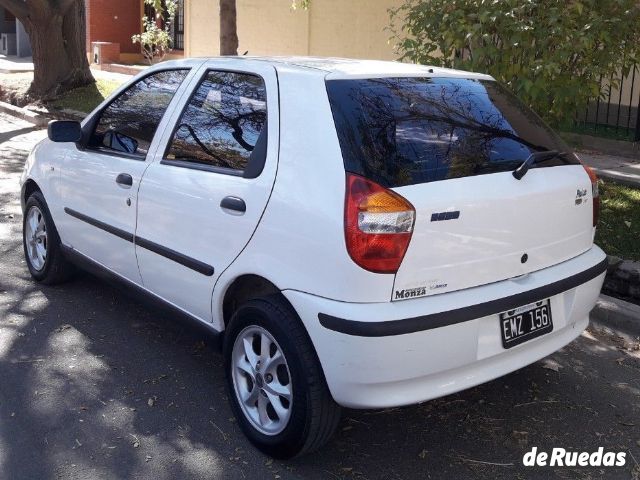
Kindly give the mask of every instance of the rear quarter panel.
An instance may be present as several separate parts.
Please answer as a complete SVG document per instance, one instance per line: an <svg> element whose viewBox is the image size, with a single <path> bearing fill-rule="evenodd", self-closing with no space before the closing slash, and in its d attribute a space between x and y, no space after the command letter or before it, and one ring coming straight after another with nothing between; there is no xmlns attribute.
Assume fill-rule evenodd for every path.
<svg viewBox="0 0 640 480"><path fill-rule="evenodd" d="M227 287L241 274L255 274L267 278L281 290L296 290L335 300L353 302L380 302L389 300L393 284L394 275L371 273L357 266L347 254L344 236L344 211L345 171L326 91L324 75L311 70L307 73L278 67L281 118L279 161L273 192L260 223L251 240L239 257L221 276L214 292L213 306L214 318L222 319L222 300Z"/></svg>

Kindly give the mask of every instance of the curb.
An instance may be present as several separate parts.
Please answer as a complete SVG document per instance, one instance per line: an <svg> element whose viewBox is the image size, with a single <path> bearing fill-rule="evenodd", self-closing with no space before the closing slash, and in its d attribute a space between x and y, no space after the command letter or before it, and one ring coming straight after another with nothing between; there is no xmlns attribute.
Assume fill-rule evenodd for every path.
<svg viewBox="0 0 640 480"><path fill-rule="evenodd" d="M38 127L46 127L51 119L45 116L27 109L15 106L5 102L0 102L0 111L21 119L31 123Z"/></svg>
<svg viewBox="0 0 640 480"><path fill-rule="evenodd" d="M38 127L47 127L50 121L58 119L67 119L81 121L89 114L80 111L69 109L64 109L57 111L50 111L48 116L42 114L28 109L15 106L5 102L0 102L0 112L2 112L29 122Z"/></svg>
<svg viewBox="0 0 640 480"><path fill-rule="evenodd" d="M578 149L595 150L610 155L626 157L633 159L638 159L640 155L640 142L623 141L610 139L583 134L578 134L567 132L560 132L562 137Z"/></svg>
<svg viewBox="0 0 640 480"><path fill-rule="evenodd" d="M601 294L591 314L592 319L611 327L620 329L635 336L640 334L640 306L632 303L602 294Z"/></svg>
<svg viewBox="0 0 640 480"><path fill-rule="evenodd" d="M639 188L640 184L640 179L638 175L630 175L623 173L605 169L601 169L594 167L590 167L595 171L599 179L608 180L620 184L631 187Z"/></svg>
<svg viewBox="0 0 640 480"><path fill-rule="evenodd" d="M81 121L89 114L87 113L76 110L70 109L64 109L60 110L49 111L50 115L54 115L52 119L61 119L59 118Z"/></svg>

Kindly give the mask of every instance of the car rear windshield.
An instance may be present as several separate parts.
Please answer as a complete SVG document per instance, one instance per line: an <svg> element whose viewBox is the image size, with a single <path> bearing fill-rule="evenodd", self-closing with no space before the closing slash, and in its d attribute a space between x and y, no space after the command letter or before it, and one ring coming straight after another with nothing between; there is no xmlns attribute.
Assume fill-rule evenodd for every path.
<svg viewBox="0 0 640 480"><path fill-rule="evenodd" d="M437 78L403 77L397 78L354 79L327 80L327 89L346 170L366 177L386 187L393 187L514 170L534 151L557 150L561 155L534 164L532 168L554 166L579 163L576 157L558 136L531 110L495 81L458 78Z"/></svg>

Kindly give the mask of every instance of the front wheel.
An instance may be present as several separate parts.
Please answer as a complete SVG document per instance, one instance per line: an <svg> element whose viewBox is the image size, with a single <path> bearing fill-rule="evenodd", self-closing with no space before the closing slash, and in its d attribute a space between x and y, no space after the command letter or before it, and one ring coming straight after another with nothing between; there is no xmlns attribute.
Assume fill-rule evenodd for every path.
<svg viewBox="0 0 640 480"><path fill-rule="evenodd" d="M26 201L23 223L23 244L26 263L32 277L38 282L51 285L63 282L73 274L74 268L62 254L60 239L46 202L42 194L37 190Z"/></svg>
<svg viewBox="0 0 640 480"><path fill-rule="evenodd" d="M225 335L224 356L228 390L233 410L244 433L254 445L266 454L279 458L289 458L316 450L328 441L334 432L340 419L340 408L332 399L314 349L305 329L289 305L281 297L273 296L268 298L251 300L239 308L233 317Z"/></svg>

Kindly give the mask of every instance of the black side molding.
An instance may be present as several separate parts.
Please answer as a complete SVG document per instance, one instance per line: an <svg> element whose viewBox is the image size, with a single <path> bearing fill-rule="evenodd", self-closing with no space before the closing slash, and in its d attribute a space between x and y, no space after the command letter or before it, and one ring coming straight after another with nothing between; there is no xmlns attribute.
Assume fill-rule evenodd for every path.
<svg viewBox="0 0 640 480"><path fill-rule="evenodd" d="M71 216L87 223L93 226L139 246L171 260L206 276L212 276L215 268L205 263L148 240L144 239L133 234L112 226L69 208L65 206L64 211Z"/></svg>
<svg viewBox="0 0 640 480"><path fill-rule="evenodd" d="M135 241L136 245L146 249L200 273L206 276L212 276L214 273L214 268L207 264L153 242L136 236Z"/></svg>
<svg viewBox="0 0 640 480"><path fill-rule="evenodd" d="M524 292L495 300L443 312L404 319L378 322L353 321L319 313L318 317L321 325L328 329L349 335L365 337L380 337L406 334L438 328L468 321L502 312L562 293L590 281L606 271L608 263L606 259L584 271L553 283Z"/></svg>
<svg viewBox="0 0 640 480"><path fill-rule="evenodd" d="M134 235L133 234L112 226L81 213L67 207L65 207L64 210L67 214L93 226L109 233L127 241L133 243L134 239Z"/></svg>

